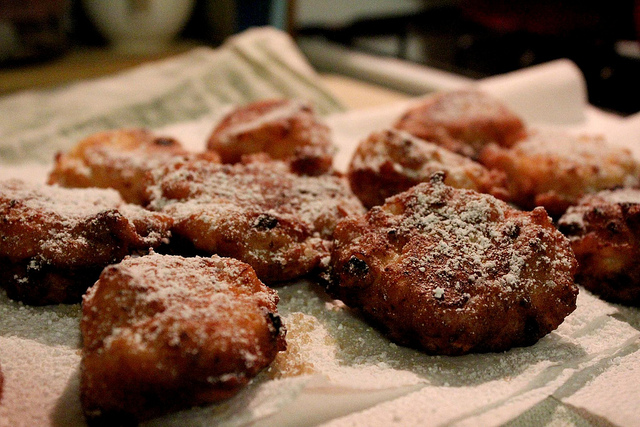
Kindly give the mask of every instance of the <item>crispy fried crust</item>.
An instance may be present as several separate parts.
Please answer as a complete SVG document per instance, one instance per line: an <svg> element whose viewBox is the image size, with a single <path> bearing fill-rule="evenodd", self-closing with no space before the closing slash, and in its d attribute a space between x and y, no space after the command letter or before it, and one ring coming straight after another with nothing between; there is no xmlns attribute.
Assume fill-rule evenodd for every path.
<svg viewBox="0 0 640 427"><path fill-rule="evenodd" d="M509 187L513 202L525 209L531 209L536 206L542 206L555 218L561 216L568 207L576 204L582 196L602 190L625 186L637 186L640 182L640 166L628 150L608 145L602 137L590 136L576 136L556 131L533 131L528 137L509 149L492 144L484 149L479 159L486 167L502 170L507 174Z"/></svg>
<svg viewBox="0 0 640 427"><path fill-rule="evenodd" d="M640 306L640 265L637 258L640 253L640 189L620 189L611 191L604 191L582 198L577 206L570 207L557 223L561 232L568 236L579 264L576 282L608 301Z"/></svg>
<svg viewBox="0 0 640 427"><path fill-rule="evenodd" d="M212 132L207 144L209 150L219 153L224 163L238 163L245 154L265 153L272 158L289 162L294 172L306 175L317 175L325 173L331 169L335 148L331 141L329 128L319 120L310 104L298 100L284 99L274 99L254 102L237 108L225 116Z"/></svg>
<svg viewBox="0 0 640 427"><path fill-rule="evenodd" d="M406 190L419 183L427 181L434 172L442 171L446 172L445 183L456 188L464 188L490 194L501 199L508 199L508 193L506 189L506 176L502 171L489 170L475 161L447 150L437 145L415 137L403 131L390 129L382 131L375 132L359 144L353 156L348 169L348 180L353 191L368 208L383 204L386 198Z"/></svg>
<svg viewBox="0 0 640 427"><path fill-rule="evenodd" d="M122 259L129 254L158 246L169 236L172 219L164 215L146 211L137 206L125 204L116 191L104 189L68 189L51 186L30 185L17 180L0 181L0 280L11 298L38 305L79 302L84 291L95 282L104 266Z"/></svg>
<svg viewBox="0 0 640 427"><path fill-rule="evenodd" d="M48 183L66 187L79 188L95 187L116 189L126 202L142 205L147 204L141 184L147 171L164 163L176 156L191 156L176 139L158 136L145 129L120 129L96 133L79 142L69 153L60 153L56 156L54 167L50 174ZM206 154L210 161L219 162L219 157L213 153Z"/></svg>
<svg viewBox="0 0 640 427"><path fill-rule="evenodd" d="M328 292L351 307L358 309L393 340L401 344L418 347L431 354L458 355L473 352L503 351L515 346L531 345L558 326L575 307L578 290L572 278L577 264L567 240L555 229L544 209L538 208L531 212L521 212L490 196L445 186L442 174L434 174L431 181L389 198L384 205L372 208L365 216L351 217L340 222L335 231L331 280L327 286Z"/></svg>
<svg viewBox="0 0 640 427"><path fill-rule="evenodd" d="M83 341L83 355L81 367L81 402L88 421L111 425L144 420L171 411L221 400L233 396L260 371L271 363L278 352L285 349L285 331L277 311L278 294L259 281L252 268L246 264L230 258L189 258L153 254L143 257L130 257L118 264L107 267L84 298L81 326Z"/></svg>
<svg viewBox="0 0 640 427"><path fill-rule="evenodd" d="M471 90L459 90L436 94L409 109L395 124L395 128L406 131L418 137L438 144L445 148L465 156L475 158L486 144L492 142L504 147L510 147L518 140L526 136L523 121L499 101L479 91Z"/></svg>
<svg viewBox="0 0 640 427"><path fill-rule="evenodd" d="M253 162L247 164L221 165L198 161L177 162L152 174L149 192L151 201L150 208L168 214L175 219L174 234L193 242L194 246L205 253L234 257L250 264L262 280L268 283L293 279L327 266L330 254L332 234L337 222L348 214L361 214L364 210L358 199L351 193L345 180L335 176L325 175L314 177L292 174L285 163L276 161L260 161L255 157Z"/></svg>

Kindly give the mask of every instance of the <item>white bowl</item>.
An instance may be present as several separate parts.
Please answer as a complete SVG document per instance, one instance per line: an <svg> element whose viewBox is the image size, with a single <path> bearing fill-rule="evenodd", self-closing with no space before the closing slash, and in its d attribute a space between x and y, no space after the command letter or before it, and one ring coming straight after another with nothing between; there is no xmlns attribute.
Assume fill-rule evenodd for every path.
<svg viewBox="0 0 640 427"><path fill-rule="evenodd" d="M191 14L196 0L81 0L87 14L102 35L107 38L114 48L119 51L135 54L151 53L165 50L185 25Z"/></svg>

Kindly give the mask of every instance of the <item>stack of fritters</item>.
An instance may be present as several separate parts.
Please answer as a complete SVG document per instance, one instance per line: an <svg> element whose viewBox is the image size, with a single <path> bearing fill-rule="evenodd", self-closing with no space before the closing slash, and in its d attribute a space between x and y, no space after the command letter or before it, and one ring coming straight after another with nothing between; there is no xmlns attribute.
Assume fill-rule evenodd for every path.
<svg viewBox="0 0 640 427"><path fill-rule="evenodd" d="M47 186L32 186L16 181L0 182L0 278L10 297L37 304L79 301L85 291L81 327L84 345L81 375L82 404L89 422L138 422L170 411L229 398L270 363L285 346L285 329L278 316L276 291L264 286L305 277L321 279L329 294L360 312L395 341L434 354L454 355L501 350L532 344L559 326L575 308L577 293L574 274L587 286L603 277L610 289L628 278L638 282L636 271L623 275L637 253L635 202L607 194L586 198L560 221L582 263L578 268L569 240L556 229L547 211L557 217L586 194L617 186L638 185L638 166L627 153L574 137L552 136L543 140L502 103L476 90L441 93L415 104L391 128L376 131L358 145L345 176L332 170L334 148L329 129L305 102L284 99L261 101L234 109L214 128L202 153L187 152L178 141L138 129L108 131L88 137L69 152L58 156ZM637 289L616 294L620 301L637 303ZM601 247L595 242L605 234L613 242Z"/></svg>
<svg viewBox="0 0 640 427"><path fill-rule="evenodd" d="M276 353L285 349L285 331L277 312L277 294L257 277L271 283L323 272L328 267L333 231L339 219L365 211L342 177L330 173L334 149L327 129L305 103L279 99L249 106L236 112L211 136L231 151L190 153L176 140L136 128L101 132L83 140L69 152L58 154L48 185L31 186L17 180L0 183L1 282L11 297L36 305L79 301L89 286L96 283L84 297L82 322L83 348L81 387L83 408L89 422L134 423L170 411L229 398L274 360ZM159 255L153 249L173 254Z"/></svg>
<svg viewBox="0 0 640 427"><path fill-rule="evenodd" d="M629 192L640 185L640 165L629 150L610 145L601 135L576 135L558 130L529 129L520 118L499 101L481 92L473 90L462 90L436 94L418 102L407 110L394 124L395 128L374 133L360 143L349 166L348 176L351 188L367 207L383 205L385 198L402 192L421 182L428 182L433 172L444 171L444 182L456 188L470 189L495 196L527 211L542 206L552 218L559 219L569 207L568 218L561 219L561 231L569 233L580 262L577 278L590 289L598 289L593 283L603 278L626 295L616 295L616 291L599 289L602 298L634 304L631 293L640 287L640 279L633 274L623 274L621 265L628 266L628 252L637 257L635 236L620 229L634 230L632 209L623 209L628 203L591 209L601 214L605 211L616 238L595 231L605 219L594 219L594 214L584 215L580 222L597 223L579 227L571 225L579 212L584 212L585 207L572 208L579 203L591 206L596 199L588 196L599 192L622 188ZM591 235L607 241L597 245ZM402 132L412 133L414 139L408 138ZM620 222L625 223L625 228L612 225ZM576 235L578 227L583 235ZM621 208L625 214L617 213Z"/></svg>

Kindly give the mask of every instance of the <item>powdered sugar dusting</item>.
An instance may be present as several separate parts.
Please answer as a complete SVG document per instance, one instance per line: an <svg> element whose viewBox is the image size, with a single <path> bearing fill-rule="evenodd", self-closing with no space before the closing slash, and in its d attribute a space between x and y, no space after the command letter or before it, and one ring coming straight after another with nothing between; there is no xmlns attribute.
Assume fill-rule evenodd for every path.
<svg viewBox="0 0 640 427"><path fill-rule="evenodd" d="M280 300L279 309L286 321L288 332L287 338L288 350L279 355L269 372L271 377L282 378L304 375L319 375L327 379L332 386L350 389L375 390L415 385L423 381L413 372L392 369L397 354L412 350L402 348L390 342L369 325L354 315L344 304L334 301L328 301L315 285L301 282L279 289Z"/></svg>
<svg viewBox="0 0 640 427"><path fill-rule="evenodd" d="M432 175L430 183L423 183L388 199L384 205L372 209L364 216L344 221L337 231L329 292L351 307L359 309L397 343L415 346L433 354L463 354L471 352L500 351L520 345L530 345L556 328L574 309L578 289L573 280L576 263L568 240L555 229L543 208L528 212L522 212L491 196L446 186L442 172Z"/></svg>
<svg viewBox="0 0 640 427"><path fill-rule="evenodd" d="M284 318L287 325L287 352L280 353L269 370L271 377L280 378L320 373L329 369L335 369L338 365L335 348L335 341L317 318L300 312L295 312Z"/></svg>
<svg viewBox="0 0 640 427"><path fill-rule="evenodd" d="M640 190L635 188L621 188L614 190L606 190L598 193L594 196L601 199L607 202L611 203L622 204L640 204Z"/></svg>
<svg viewBox="0 0 640 427"><path fill-rule="evenodd" d="M21 201L27 209L44 212L52 212L69 221L75 221L92 216L110 209L114 209L123 204L121 197L115 190L107 189L68 189L55 186L37 186L25 185L22 181L13 179L0 184L3 188L3 197L9 200L13 199Z"/></svg>
<svg viewBox="0 0 640 427"><path fill-rule="evenodd" d="M455 183L458 188L478 189L479 185L478 181L489 172L482 165L466 157L453 152L431 142L417 138L405 131L392 129L387 130L370 135L368 140L364 141L354 155L349 166L350 171L366 170L370 169L377 173L384 173L384 168L389 162L393 162L394 171L415 180L425 180L431 174L437 171L446 171L448 181Z"/></svg>
<svg viewBox="0 0 640 427"><path fill-rule="evenodd" d="M324 229L329 217L334 216L339 212L360 212L362 208L357 200L349 191L344 181L339 178L331 176L312 177L292 175L283 163L275 162L244 165L220 165L203 162L194 162L169 169L163 169L156 172L155 181L159 183L149 188L153 198L150 204L151 209L170 212L180 219L186 218L209 205L213 208L207 212L215 217L216 212L230 210L239 212L243 210L256 211L301 221L307 228L316 230L323 237L329 236L332 230ZM179 193L173 190L179 187Z"/></svg>
<svg viewBox="0 0 640 427"><path fill-rule="evenodd" d="M276 123L281 125L286 128L290 127L289 121L295 120L304 120L307 124L304 128L304 133L299 135L300 140L304 141L310 145L317 145L322 144L326 141L328 130L324 125L320 126L314 125L315 117L312 111L310 104L304 101L295 99L284 99L279 102L274 101L266 111L254 111L243 109L241 114L237 116L235 120L230 121L228 127L216 131L216 138L222 146L236 143L238 136L257 130L264 126Z"/></svg>
<svg viewBox="0 0 640 427"><path fill-rule="evenodd" d="M568 209L559 220L558 224L561 230L566 229L570 235L570 239L580 239L582 234L586 231L587 227L585 215L593 209L598 210L597 205L608 205L612 204L625 205L635 205L640 204L640 190L636 188L618 188L613 190L604 190L583 197L577 205L568 207Z"/></svg>
<svg viewBox="0 0 640 427"><path fill-rule="evenodd" d="M237 257L253 266L261 279L270 282L294 278L327 264L331 245L330 241L337 222L345 216L362 213L364 209L342 178L330 175L312 176L299 176L291 173L285 163L277 161L257 162L247 164L221 165L195 161L176 164L158 172L154 178L155 184L149 187L151 198L150 208L170 215L178 224L176 231L192 241L200 250Z"/></svg>
<svg viewBox="0 0 640 427"><path fill-rule="evenodd" d="M29 184L17 179L0 182L0 196L5 217L3 237L4 248L0 248L2 255L24 259L30 257L37 257L45 261L57 261L57 265L74 266L114 262L110 257L122 252L122 248L104 238L104 233L110 233L114 241L131 251L156 247L170 234L168 230L170 219L160 214L150 212L138 206L126 204L116 190L95 188L81 189L69 189L51 185Z"/></svg>
<svg viewBox="0 0 640 427"><path fill-rule="evenodd" d="M611 145L602 135L574 135L570 133L551 129L537 129L530 131L529 136L515 145L514 149L530 156L551 156L557 159L558 163L557 167L568 168L579 166L592 168L595 174L604 173L613 165L619 165L627 170L639 169L629 150Z"/></svg>
<svg viewBox="0 0 640 427"><path fill-rule="evenodd" d="M448 277L454 281L461 277L457 272L463 270L470 273L467 279L479 286L488 280L493 280L499 270L499 281L507 290L516 285L522 286L521 272L528 254L512 246L508 231L526 225L529 221L520 217L519 221L505 219L505 205L496 199L489 197L462 198L453 202L448 198L451 189L435 178L428 192L416 191L409 207L411 214L398 225L398 230L404 234L420 233L430 236L437 236L438 243L431 245L427 255L411 261L419 271L429 271L437 276ZM497 247L504 252L499 258L494 254ZM445 292L441 289L437 292L436 298L441 298ZM440 267L434 272L434 266Z"/></svg>
<svg viewBox="0 0 640 427"><path fill-rule="evenodd" d="M80 359L80 334L78 328L80 313L80 305L37 307L26 306L7 298L4 292L0 292L0 363L4 376L4 388L0 402L0 426L60 425L79 426L85 425L79 401L78 366Z"/></svg>
<svg viewBox="0 0 640 427"><path fill-rule="evenodd" d="M465 91L447 92L441 95L437 95L429 109L429 118L434 121L441 122L448 122L467 118L471 118L499 116L505 112L506 110L502 103L496 99L478 91L464 90Z"/></svg>
<svg viewBox="0 0 640 427"><path fill-rule="evenodd" d="M214 321L222 325L242 317L243 313L234 313L233 307L242 308L244 303L250 300L263 307L275 306L275 295L265 287L260 288L240 278L244 273L250 271L250 267L239 261L215 256L211 258L184 258L152 254L141 258L128 258L117 266L108 268L103 275L105 281L110 269L127 278L127 286L115 294L110 294L108 289L100 291L100 281L85 295L84 304L95 304L95 310L101 310L100 302L94 301L98 292L103 292L103 297L111 304L128 306L128 316L134 323L116 324L103 338L104 348L108 350L114 340L125 340L134 348L144 351L146 345L155 346L157 337L162 335L170 347L180 345L184 325L202 324L201 328L196 327L190 336L200 346L212 339L210 333L215 333L219 340L224 337L237 341L251 340L251 331L230 327L217 328L214 332L209 326Z"/></svg>

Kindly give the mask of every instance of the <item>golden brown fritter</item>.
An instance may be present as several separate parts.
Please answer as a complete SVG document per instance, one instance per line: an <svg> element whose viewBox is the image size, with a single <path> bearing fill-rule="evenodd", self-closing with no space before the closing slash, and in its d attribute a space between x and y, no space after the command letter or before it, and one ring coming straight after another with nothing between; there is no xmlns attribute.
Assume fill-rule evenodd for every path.
<svg viewBox="0 0 640 427"><path fill-rule="evenodd" d="M459 90L439 93L430 97L409 109L395 124L395 128L406 131L422 139L433 142L447 149L468 157L476 158L485 145L492 142L504 147L510 147L517 141L525 136L526 132L522 120L496 99L480 91L474 90Z"/></svg>
<svg viewBox="0 0 640 427"><path fill-rule="evenodd" d="M235 259L218 257L204 258L152 254L144 257L129 257L118 264L107 267L83 299L83 316L81 322L83 342L83 356L81 366L81 401L87 420L112 426L144 420L170 411L222 400L234 395L275 358L277 352L285 349L285 331L277 311L278 294L261 283L250 266Z"/></svg>
<svg viewBox="0 0 640 427"><path fill-rule="evenodd" d="M640 266L638 259L640 252L640 189L618 189L610 191L604 191L583 197L577 206L570 207L557 223L561 232L568 236L579 264L576 282L606 300L640 307Z"/></svg>
<svg viewBox="0 0 640 427"><path fill-rule="evenodd" d="M48 183L66 187L79 188L95 187L116 189L126 202L142 205L147 204L141 184L147 171L163 164L175 157L194 155L185 150L179 142L173 138L157 136L145 129L121 129L96 133L79 142L69 153L59 153L56 157L54 167L50 174ZM219 162L219 157L213 153L206 154L210 161Z"/></svg>
<svg viewBox="0 0 640 427"><path fill-rule="evenodd" d="M484 149L479 160L488 168L503 170L506 174L513 202L525 209L531 209L536 206L543 206L554 218L558 218L570 206L576 204L582 196L602 190L625 186L637 186L640 182L640 166L628 149L619 148L609 145L602 137L590 136L576 136L557 131L533 131L528 138L519 142L509 149L492 144Z"/></svg>
<svg viewBox="0 0 640 427"><path fill-rule="evenodd" d="M464 188L490 194L501 199L508 199L505 174L499 171L489 170L475 161L447 150L437 145L415 137L403 131L390 129L382 131L375 132L359 144L353 156L348 169L348 178L352 190L368 208L382 204L386 198L406 190L419 183L427 181L434 172L442 171L446 173L445 184L458 188Z"/></svg>
<svg viewBox="0 0 640 427"><path fill-rule="evenodd" d="M272 158L289 162L294 172L306 175L318 175L330 171L335 150L330 137L330 129L320 121L310 104L299 100L283 99L274 99L253 102L235 109L225 116L212 132L208 141L207 149L219 153L224 163L238 163L245 154L266 153Z"/></svg>
<svg viewBox="0 0 640 427"><path fill-rule="evenodd" d="M0 282L11 298L38 305L79 302L84 291L95 282L101 271L106 265L119 261L129 254L159 246L169 236L172 220L165 215L146 211L139 206L125 204L117 192L107 189L67 189L54 186L31 185L17 180L0 181Z"/></svg>
<svg viewBox="0 0 640 427"><path fill-rule="evenodd" d="M335 244L332 256L331 279L327 285L329 293L351 307L358 309L393 340L404 345L414 346L432 354L458 355L473 352L498 352L517 346L531 345L558 326L575 308L578 290L573 281L576 262L567 239L555 229L543 208L522 212L491 196L445 186L442 173L437 173L431 180L388 199L384 205L372 208L365 216L350 217L340 222L334 231Z"/></svg>
<svg viewBox="0 0 640 427"><path fill-rule="evenodd" d="M364 210L358 199L351 193L345 180L332 175L300 176L290 172L286 164L278 161L264 161L254 158L254 162L223 165L200 161L177 162L170 166L156 170L151 176L149 188L151 209L168 214L175 219L174 235L187 239L198 249L206 253L237 258L251 265L263 281L270 283L296 278L327 266L330 254L332 234L337 222L348 214L361 214Z"/></svg>

